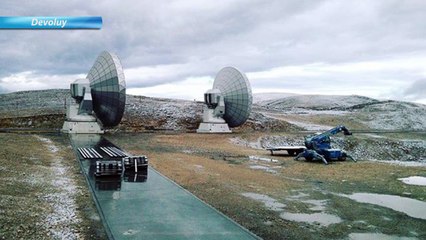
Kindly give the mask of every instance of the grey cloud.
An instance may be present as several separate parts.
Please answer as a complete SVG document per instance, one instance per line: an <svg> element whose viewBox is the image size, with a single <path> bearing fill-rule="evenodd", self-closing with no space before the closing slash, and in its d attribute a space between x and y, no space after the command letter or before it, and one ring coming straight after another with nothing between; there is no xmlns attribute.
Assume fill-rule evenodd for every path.
<svg viewBox="0 0 426 240"><path fill-rule="evenodd" d="M414 99L422 99L426 98L426 79L419 79L411 84L408 88L404 90L403 94L406 98L407 97Z"/></svg>
<svg viewBox="0 0 426 240"><path fill-rule="evenodd" d="M1 15L102 15L104 23L101 31L2 31L0 37L0 48L2 52L0 59L0 78L10 74L25 71L33 71L44 74L69 74L86 73L89 69L99 52L106 49L115 52L121 59L125 69L146 66L182 64L182 68L174 74L129 82L128 87L143 87L179 81L192 76L214 76L219 69L227 65L234 65L246 72L264 71L278 66L307 64L317 62L335 63L360 61L381 58L414 52L426 54L426 27L425 2L421 0L408 1L388 0L368 1L302 0L286 1L278 0L264 1L260 0L208 1L81 1L2 1ZM274 84L273 80L256 83L259 87Z"/></svg>

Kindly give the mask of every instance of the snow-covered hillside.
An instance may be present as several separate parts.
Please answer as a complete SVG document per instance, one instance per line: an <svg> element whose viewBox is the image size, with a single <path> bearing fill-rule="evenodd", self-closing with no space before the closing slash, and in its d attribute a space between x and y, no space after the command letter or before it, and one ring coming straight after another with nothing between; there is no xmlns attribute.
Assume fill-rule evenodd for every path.
<svg viewBox="0 0 426 240"><path fill-rule="evenodd" d="M378 102L378 100L366 97L354 95L349 96L339 95L298 95L294 96L285 96L280 98L276 98L271 100L261 101L256 104L273 109L281 110L288 109L297 108L317 110L344 110L351 107L362 104L368 104Z"/></svg>
<svg viewBox="0 0 426 240"><path fill-rule="evenodd" d="M253 103L256 104L266 101L269 101L278 99L291 96L295 96L298 94L290 93L254 93L253 96Z"/></svg>
<svg viewBox="0 0 426 240"><path fill-rule="evenodd" d="M361 96L296 95L285 93L254 94L255 102L249 121L239 129L272 130L290 131L299 129L314 130L327 129L338 124L348 125L351 129L404 130L426 130L426 105L395 101L381 101ZM146 129L195 130L201 120L203 102L135 96L128 95L125 112L122 122L117 129L136 131ZM68 90L59 90L28 91L5 94L0 94L0 128L15 127L61 127L65 113L64 103L72 101Z"/></svg>
<svg viewBox="0 0 426 240"><path fill-rule="evenodd" d="M337 124L344 124L352 127L364 129L393 130L426 130L426 105L407 102L393 101L392 100L382 101L362 96L353 95L349 96L337 95L305 95L283 96L266 94L266 96L274 96L277 98L257 102L256 110L266 112L271 112L269 115L283 120L308 130L323 130L329 128Z"/></svg>

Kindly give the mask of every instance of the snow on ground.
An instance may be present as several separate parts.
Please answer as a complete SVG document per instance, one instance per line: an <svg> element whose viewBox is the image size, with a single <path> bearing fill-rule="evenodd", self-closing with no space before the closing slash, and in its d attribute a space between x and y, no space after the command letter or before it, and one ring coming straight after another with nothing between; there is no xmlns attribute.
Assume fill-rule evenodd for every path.
<svg viewBox="0 0 426 240"><path fill-rule="evenodd" d="M72 225L82 222L80 218L77 214L77 205L75 201L75 197L78 192L78 189L73 179L69 175L69 168L64 165L64 159L56 154L60 149L50 139L36 135L36 138L43 143L44 147L48 149L51 154L53 161L51 166L52 172L50 182L51 186L56 190L51 193L42 197L42 199L51 205L53 211L48 214L46 218L46 224L53 236L59 239L79 239L80 235Z"/></svg>
<svg viewBox="0 0 426 240"><path fill-rule="evenodd" d="M263 149L262 143L260 142L261 138L258 138L258 140L254 142L248 141L243 139L239 137L233 137L235 138L230 138L229 141L234 144L237 145L245 147L247 147L255 149Z"/></svg>
<svg viewBox="0 0 426 240"><path fill-rule="evenodd" d="M277 99L266 101L258 103L263 106L267 106L271 108L278 109L300 108L311 109L323 110L340 109L344 109L352 107L357 105L378 102L377 100L365 97L352 95L353 96L333 95L298 95L294 96L289 96Z"/></svg>
<svg viewBox="0 0 426 240"><path fill-rule="evenodd" d="M309 131L320 131L327 130L333 128L333 126L324 125L314 124L312 123L299 121L287 119L284 115L277 116L276 114L271 114L264 112L262 112L265 116L270 118L280 120L284 120L289 123L305 129Z"/></svg>
<svg viewBox="0 0 426 240"><path fill-rule="evenodd" d="M285 112L287 113L284 114L289 114L308 115L346 115L350 113L349 111L333 110L316 110L297 108L292 108Z"/></svg>
<svg viewBox="0 0 426 240"><path fill-rule="evenodd" d="M426 160L413 161L409 161L391 160L378 160L370 159L369 161L375 162L379 162L384 163L395 165L406 167L426 167Z"/></svg>
<svg viewBox="0 0 426 240"><path fill-rule="evenodd" d="M394 129L410 130L426 130L426 105L402 102L386 101L376 104L367 106L357 111L360 117L358 118L364 123L373 129L396 130Z"/></svg>
<svg viewBox="0 0 426 240"><path fill-rule="evenodd" d="M296 95L298 94L292 93L254 93L253 96L253 103L259 103L261 102L274 100Z"/></svg>
<svg viewBox="0 0 426 240"><path fill-rule="evenodd" d="M311 117L315 115L342 116L349 115L350 121L367 126L372 129L393 130L422 130L426 129L426 105L407 102L391 101L382 101L360 96L338 96L316 95L299 95L295 96L290 96L272 100L259 102L258 104L268 117L273 117L272 113L280 112L282 116L274 116L308 130L318 130L322 128L308 122L296 121L285 118L285 115L300 115L298 116L308 115Z"/></svg>
<svg viewBox="0 0 426 240"><path fill-rule="evenodd" d="M426 186L426 177L418 176L410 176L412 177L401 178L397 179L400 180L404 183L410 185Z"/></svg>
<svg viewBox="0 0 426 240"><path fill-rule="evenodd" d="M309 131L324 131L333 128L332 126L309 123L298 121L291 120L287 120L289 123L305 129Z"/></svg>

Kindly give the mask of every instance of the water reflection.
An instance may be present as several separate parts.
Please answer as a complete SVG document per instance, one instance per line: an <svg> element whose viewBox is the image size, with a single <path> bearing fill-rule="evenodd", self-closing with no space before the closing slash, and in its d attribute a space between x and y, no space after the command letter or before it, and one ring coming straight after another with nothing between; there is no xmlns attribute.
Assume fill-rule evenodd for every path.
<svg viewBox="0 0 426 240"><path fill-rule="evenodd" d="M128 182L146 182L147 180L148 175L148 171L146 170L143 172L134 173L130 172L125 172L123 176L123 181Z"/></svg>
<svg viewBox="0 0 426 240"><path fill-rule="evenodd" d="M121 189L121 185L122 179L119 177L104 177L100 178L96 178L95 181L95 189L99 191L120 191Z"/></svg>
<svg viewBox="0 0 426 240"><path fill-rule="evenodd" d="M139 157L126 157L124 161L121 156L117 155L108 154L108 151L104 151L103 149L116 149L121 151L127 155L129 155L99 134L70 134L71 143L75 152L82 164L83 169L87 175L92 188L97 191L120 191L122 187L122 182L131 183L139 183L146 182L148 177L147 165L148 166L147 158L143 156ZM86 158L76 149L81 148L92 149L100 154L103 158L92 159ZM113 171L107 167L112 165L112 163L121 164L126 166L126 168L118 168ZM104 166L108 165L105 169L109 171L100 172L99 166Z"/></svg>

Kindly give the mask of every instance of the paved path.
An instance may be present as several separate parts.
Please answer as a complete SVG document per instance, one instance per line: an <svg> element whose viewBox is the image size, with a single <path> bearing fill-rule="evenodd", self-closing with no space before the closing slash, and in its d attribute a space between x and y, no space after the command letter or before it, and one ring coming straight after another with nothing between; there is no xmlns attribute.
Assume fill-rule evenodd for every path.
<svg viewBox="0 0 426 240"><path fill-rule="evenodd" d="M148 176L145 182L128 182L134 180L143 181L143 178L128 177L98 181L93 175L95 160L85 160L78 154L81 165L92 191L97 206L110 239L233 239L257 239L257 237L216 210L203 202L189 192L151 168L148 169ZM96 137L86 141L73 137L72 141L74 149L78 147L93 147L107 159L109 158L98 148L102 146L115 146L102 137L97 141Z"/></svg>

